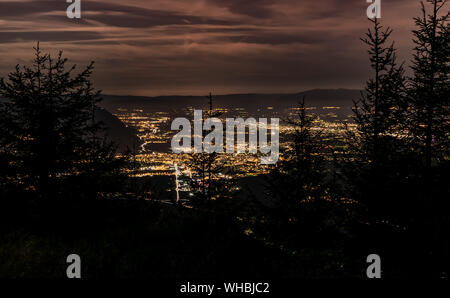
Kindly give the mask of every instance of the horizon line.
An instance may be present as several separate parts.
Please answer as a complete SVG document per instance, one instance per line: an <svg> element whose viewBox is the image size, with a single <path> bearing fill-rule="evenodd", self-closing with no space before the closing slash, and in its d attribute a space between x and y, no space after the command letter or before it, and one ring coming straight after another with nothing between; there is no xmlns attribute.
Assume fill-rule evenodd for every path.
<svg viewBox="0 0 450 298"><path fill-rule="evenodd" d="M308 89L303 91L295 92L285 92L287 93L282 92L276 93L278 92L260 93L256 92L242 93L234 93L216 94L212 93L212 96L222 96L245 95L295 95L315 91L330 91L334 90L357 91L362 91L365 89L345 88L316 88L312 89ZM126 94L122 95L116 94L101 93L101 96L106 96L129 97L138 97L149 98L172 97L203 97L201 96L209 97L209 92L201 95L187 94L182 95L178 94L178 95L173 94L151 95L136 95Z"/></svg>

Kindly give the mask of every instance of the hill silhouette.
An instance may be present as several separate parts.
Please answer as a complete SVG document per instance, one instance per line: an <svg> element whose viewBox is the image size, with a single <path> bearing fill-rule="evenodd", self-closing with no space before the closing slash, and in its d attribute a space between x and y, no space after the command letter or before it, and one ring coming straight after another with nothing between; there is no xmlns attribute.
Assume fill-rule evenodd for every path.
<svg viewBox="0 0 450 298"><path fill-rule="evenodd" d="M306 97L306 106L322 107L331 106L337 106L341 107L342 112L346 114L351 113L354 99L358 99L360 95L361 90L343 89L316 89L297 93L287 94L244 94L214 95L214 106L224 108L243 108L251 115L263 116L261 111L268 107L272 107L274 112L281 112L288 108L296 107L300 99ZM199 108L205 108L207 104L207 100L205 96L162 96L154 97L103 95L104 100L100 105L112 112L119 107L132 109L135 108L141 108L148 112L172 112L190 107Z"/></svg>
<svg viewBox="0 0 450 298"><path fill-rule="evenodd" d="M135 129L130 127L126 127L122 121L105 109L98 109L96 112L96 121L102 122L106 130L105 130L104 134L108 140L114 142L118 147L118 152L123 153L128 150L132 150L140 146L141 142L137 136L137 133Z"/></svg>

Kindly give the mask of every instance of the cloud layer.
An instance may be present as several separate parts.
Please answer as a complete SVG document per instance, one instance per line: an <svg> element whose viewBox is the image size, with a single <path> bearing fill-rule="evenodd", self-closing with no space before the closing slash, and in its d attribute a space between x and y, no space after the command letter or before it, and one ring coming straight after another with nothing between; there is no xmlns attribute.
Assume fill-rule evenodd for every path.
<svg viewBox="0 0 450 298"><path fill-rule="evenodd" d="M359 39L367 29L366 9L368 5L365 0L135 0L128 1L110 0L82 0L82 19L67 19L66 14L67 3L63 0L11 0L0 2L0 76L4 76L15 64L28 62L32 57L31 49L37 41L41 41L41 47L51 52L61 49L75 63L83 65L92 60L96 60L95 85L106 93L144 95L175 94L202 94L211 91L218 93L253 92L292 92L312 88L344 87L349 88L360 88L370 74L365 49ZM419 0L382 0L382 23L395 29L393 37L402 59L408 59L412 45L410 32L413 27L413 17L419 13Z"/></svg>

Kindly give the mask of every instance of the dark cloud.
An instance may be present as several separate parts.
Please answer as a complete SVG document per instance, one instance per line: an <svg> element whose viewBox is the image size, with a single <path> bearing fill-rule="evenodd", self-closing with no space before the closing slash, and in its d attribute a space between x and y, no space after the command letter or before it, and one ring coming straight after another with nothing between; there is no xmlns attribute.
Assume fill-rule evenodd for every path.
<svg viewBox="0 0 450 298"><path fill-rule="evenodd" d="M230 25L231 22L196 17L192 16L177 14L173 14L163 11L147 10L147 11L136 13L131 13L124 15L106 15L108 14L91 16L87 17L86 19L100 22L106 25L111 26L134 28L145 28L168 25L197 25L201 24L218 25Z"/></svg>
<svg viewBox="0 0 450 298"><path fill-rule="evenodd" d="M0 17L5 18L9 18L22 17L35 14L44 13L52 11L58 11L65 12L68 5L65 1L59 1L55 0L51 1L47 0L35 0L33 1L25 1L21 2L13 1L4 1L0 2Z"/></svg>
<svg viewBox="0 0 450 298"><path fill-rule="evenodd" d="M115 3L87 1L82 0L82 12L83 16L82 23L86 24L86 21L97 21L109 26L140 28L151 27L165 25L196 24L227 25L233 24L228 21L213 19L205 17L200 17L177 13L148 9L140 7L114 4ZM64 14L69 4L59 0L33 0L35 1L18 2L10 1L0 2L0 17L7 18L21 18L34 15L47 20L59 18L62 21L69 21ZM54 16L38 15L55 11L60 12L61 16ZM92 15L88 13L97 12L98 14Z"/></svg>
<svg viewBox="0 0 450 298"><path fill-rule="evenodd" d="M326 32L318 32L306 33L290 34L266 32L263 31L252 34L248 34L230 37L229 40L233 42L239 42L259 44L268 44L272 45L289 44L295 43L306 44L316 44L324 42L330 35Z"/></svg>
<svg viewBox="0 0 450 298"><path fill-rule="evenodd" d="M87 40L91 40L100 38L100 34L95 32L73 31L56 31L34 32L26 32L22 31L18 32L0 32L0 43L8 43L20 41L34 41L51 42L70 41Z"/></svg>
<svg viewBox="0 0 450 298"><path fill-rule="evenodd" d="M213 3L220 6L220 7L224 7L230 10L230 12L246 15L253 17L260 18L268 18L273 16L274 12L270 6L277 2L274 0L255 0L251 1L247 0L209 0Z"/></svg>

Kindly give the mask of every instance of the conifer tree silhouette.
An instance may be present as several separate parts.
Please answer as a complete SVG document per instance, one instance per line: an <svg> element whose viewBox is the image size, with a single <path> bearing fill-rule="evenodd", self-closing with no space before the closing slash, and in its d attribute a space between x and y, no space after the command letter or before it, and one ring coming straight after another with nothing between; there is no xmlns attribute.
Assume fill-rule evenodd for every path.
<svg viewBox="0 0 450 298"><path fill-rule="evenodd" d="M449 121L450 95L450 79L449 74L450 64L450 33L449 12L442 12L448 4L448 0L427 0L432 7L431 14L427 14L426 7L422 1L422 16L414 18L417 29L413 31L415 47L412 63L412 68L414 75L411 79L411 95L412 103L411 128L415 142L423 154L426 171L429 171L433 164L449 158L449 139L450 125Z"/></svg>
<svg viewBox="0 0 450 298"><path fill-rule="evenodd" d="M435 275L443 270L442 266L445 262L450 263L448 256L449 241L447 236L450 229L450 220L448 196L449 191L447 183L449 167L450 123L450 76L450 26L447 0L427 0L428 4L431 8L431 12L427 12L427 6L422 2L422 16L414 18L417 29L413 30L415 47L412 62L413 76L410 80L410 103L409 126L413 146L416 151L420 165L417 169L416 180L420 188L417 208L421 212L416 228L419 233L422 252L427 256L423 262Z"/></svg>
<svg viewBox="0 0 450 298"><path fill-rule="evenodd" d="M315 233L320 230L324 231L328 229L324 223L328 220L332 220L330 214L334 208L327 191L328 181L325 156L326 152L322 134L322 130L315 130L317 116L307 113L304 97L299 103L296 117L287 119L287 124L294 129L287 139L288 145L282 149L279 161L266 178L267 190L267 196L270 200L268 208L263 208L264 223L266 221L265 232L272 241L298 249L306 242L315 240L319 236Z"/></svg>
<svg viewBox="0 0 450 298"><path fill-rule="evenodd" d="M192 177L189 182L193 195L192 201L197 206L203 206L210 205L214 201L223 201L230 198L235 184L234 179L231 174L233 172L233 168L232 164L221 159L219 154L215 152L210 153L202 152L192 154L187 164L191 171ZM220 113L213 110L213 97L211 92L208 97L208 111L204 114L205 118L211 118L220 116ZM223 176L229 176L226 178Z"/></svg>
<svg viewBox="0 0 450 298"><path fill-rule="evenodd" d="M393 44L385 46L392 32L390 28L384 30L380 24L378 18L374 20L370 20L374 26L373 30L369 30L365 38L360 39L368 45L371 65L374 77L368 80L365 90L358 101L355 101L354 114L361 140L364 152L371 161L375 163L385 152L380 148L385 141L384 138L390 134L398 131L402 124L401 117L403 116L406 91L403 64L398 65L396 57L396 51Z"/></svg>
<svg viewBox="0 0 450 298"><path fill-rule="evenodd" d="M367 31L366 37L361 39L369 48L368 52L374 76L367 81L366 87L359 100L354 101L354 118L357 125L356 138L356 143L352 146L355 152L354 158L347 170L348 184L355 186L353 195L366 206L367 214L371 222L384 219L388 216L392 216L391 212L400 211L401 204L395 189L400 185L397 165L402 152L406 150L402 139L405 120L407 92L403 64L397 64L395 44L387 45L392 30L388 28L384 30L378 19L371 20L374 28Z"/></svg>
<svg viewBox="0 0 450 298"><path fill-rule="evenodd" d="M122 168L124 160L115 157L115 146L104 138L96 136L103 130L101 123L95 121L95 111L100 100L100 91L95 91L90 80L94 62L90 63L82 72L74 75L75 65L67 69L67 60L60 51L55 59L49 54L43 54L38 43L35 49L35 58L30 66L16 66L15 70L9 74L7 79L0 79L0 96L4 98L0 108L2 116L0 123L1 135L0 146L2 154L9 160L9 180L27 190L35 193L41 198L65 197L69 195L82 196L99 196L110 187L119 187L116 179L123 178Z"/></svg>

